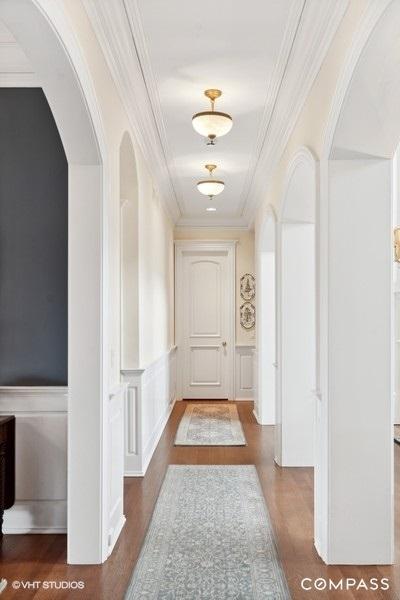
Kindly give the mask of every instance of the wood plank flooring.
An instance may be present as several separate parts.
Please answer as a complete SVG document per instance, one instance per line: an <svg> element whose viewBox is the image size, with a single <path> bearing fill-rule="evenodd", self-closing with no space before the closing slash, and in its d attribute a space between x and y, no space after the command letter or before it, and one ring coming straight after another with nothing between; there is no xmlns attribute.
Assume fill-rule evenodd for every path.
<svg viewBox="0 0 400 600"><path fill-rule="evenodd" d="M396 551L397 564L393 567L328 567L323 564L313 547L313 474L310 468L279 468L273 462L273 427L260 427L254 419L251 402L237 402L238 409L248 443L246 447L174 447L174 436L186 404L180 401L175 407L146 474L145 478L126 478L125 483L125 512L127 521L114 552L103 566L66 566L66 535L53 535L5 536L0 549L0 577L5 577L10 583L0 598L16 600L32 599L117 600L122 599L141 547L168 464L256 464L277 539L279 552L294 600L335 599L400 599L400 593L400 538L400 480L396 476L396 526L398 533ZM304 578L330 578L335 582L344 577L356 578L389 577L391 589L387 591L331 592L302 590L300 582ZM13 580L46 581L84 581L85 590L13 590L10 585ZM396 471L400 463L400 446L395 445Z"/></svg>

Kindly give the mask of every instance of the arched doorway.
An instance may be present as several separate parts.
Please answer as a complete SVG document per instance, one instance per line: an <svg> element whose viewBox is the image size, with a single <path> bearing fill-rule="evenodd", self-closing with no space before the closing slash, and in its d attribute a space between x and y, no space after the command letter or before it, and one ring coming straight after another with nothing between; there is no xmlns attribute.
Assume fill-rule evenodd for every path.
<svg viewBox="0 0 400 600"><path fill-rule="evenodd" d="M276 219L274 211L270 208L261 231L258 242L257 259L258 298L257 311L257 329L258 371L257 393L255 400L255 413L258 423L265 425L275 425L276 384L276 252Z"/></svg>
<svg viewBox="0 0 400 600"><path fill-rule="evenodd" d="M335 95L321 161L321 190L318 240L320 297L319 302L319 340L321 401L317 424L318 456L315 477L316 504L315 527L316 548L326 563L334 564L387 564L393 562L393 415L392 340L393 323L392 260L393 157L400 138L400 86L399 51L400 5L398 1L383 1L371 4L356 36Z"/></svg>
<svg viewBox="0 0 400 600"><path fill-rule="evenodd" d="M68 270L68 517L68 563L101 563L107 556L108 515L107 510L108 490L106 438L104 425L107 417L108 386L107 381L107 329L105 293L107 282L103 244L105 221L103 197L108 184L104 168L105 152L98 109L86 67L65 15L59 5L41 0L1 0L0 5L0 18L21 46L41 84L57 125L68 161L68 207L69 217Z"/></svg>
<svg viewBox="0 0 400 600"><path fill-rule="evenodd" d="M278 372L275 459L280 466L312 466L314 462L314 426L316 362L315 331L316 314L315 251L316 162L309 149L303 148L297 152L288 170L281 211L279 226L278 317Z"/></svg>

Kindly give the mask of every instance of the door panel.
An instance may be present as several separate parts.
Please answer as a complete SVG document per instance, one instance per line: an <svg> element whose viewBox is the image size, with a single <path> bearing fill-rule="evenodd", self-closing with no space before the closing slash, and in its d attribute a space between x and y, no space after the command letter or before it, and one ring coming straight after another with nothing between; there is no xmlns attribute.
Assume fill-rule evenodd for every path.
<svg viewBox="0 0 400 600"><path fill-rule="evenodd" d="M221 317L221 296L220 292L221 286L221 265L217 262L209 260L197 260L189 262L190 278L190 283L189 288L191 292L189 296L191 301L190 326L189 330L191 337L221 337L221 331L220 327Z"/></svg>
<svg viewBox="0 0 400 600"><path fill-rule="evenodd" d="M221 386L221 373L220 346L191 346L190 349L191 358L190 365L190 386L208 385L211 386Z"/></svg>
<svg viewBox="0 0 400 600"><path fill-rule="evenodd" d="M188 244L188 249L181 249L177 256L177 307L176 317L178 336L178 350L182 397L190 399L232 398L234 318L234 266L233 248L205 250L193 248Z"/></svg>

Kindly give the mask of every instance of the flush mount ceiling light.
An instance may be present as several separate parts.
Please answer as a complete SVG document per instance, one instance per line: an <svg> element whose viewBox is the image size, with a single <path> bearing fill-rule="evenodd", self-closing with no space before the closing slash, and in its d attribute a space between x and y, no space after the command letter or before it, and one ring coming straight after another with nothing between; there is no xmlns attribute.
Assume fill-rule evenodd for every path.
<svg viewBox="0 0 400 600"><path fill-rule="evenodd" d="M215 212L217 209L214 207L208 207L207 206L206 211L211 212Z"/></svg>
<svg viewBox="0 0 400 600"><path fill-rule="evenodd" d="M204 92L205 96L209 98L211 103L211 111L199 112L192 117L192 123L195 130L201 135L208 138L207 145L215 145L215 139L226 134L231 130L233 122L231 116L225 113L216 111L214 109L215 100L221 96L222 92L217 89L209 89Z"/></svg>
<svg viewBox="0 0 400 600"><path fill-rule="evenodd" d="M213 172L217 167L217 165L211 164L206 164L205 167L209 172L210 178L202 180L197 183L197 187L200 192L210 198L219 194L223 191L224 187L224 182L219 180L213 179Z"/></svg>

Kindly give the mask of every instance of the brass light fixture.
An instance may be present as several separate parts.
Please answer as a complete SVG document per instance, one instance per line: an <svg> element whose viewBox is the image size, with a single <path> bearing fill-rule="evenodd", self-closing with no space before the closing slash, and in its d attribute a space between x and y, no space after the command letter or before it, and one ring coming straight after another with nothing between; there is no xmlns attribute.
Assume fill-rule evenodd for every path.
<svg viewBox="0 0 400 600"><path fill-rule="evenodd" d="M224 182L213 178L213 172L217 167L217 165L211 164L206 164L205 167L209 172L209 179L200 180L197 184L198 189L202 194L208 196L211 200L214 195L215 196L221 193L224 189Z"/></svg>
<svg viewBox="0 0 400 600"><path fill-rule="evenodd" d="M207 145L215 145L216 138L225 135L231 130L233 123L231 116L226 113L215 111L215 102L223 93L217 89L209 89L204 92L206 97L210 99L211 105L211 110L197 113L192 118L192 123L195 130L197 132L208 139Z"/></svg>

